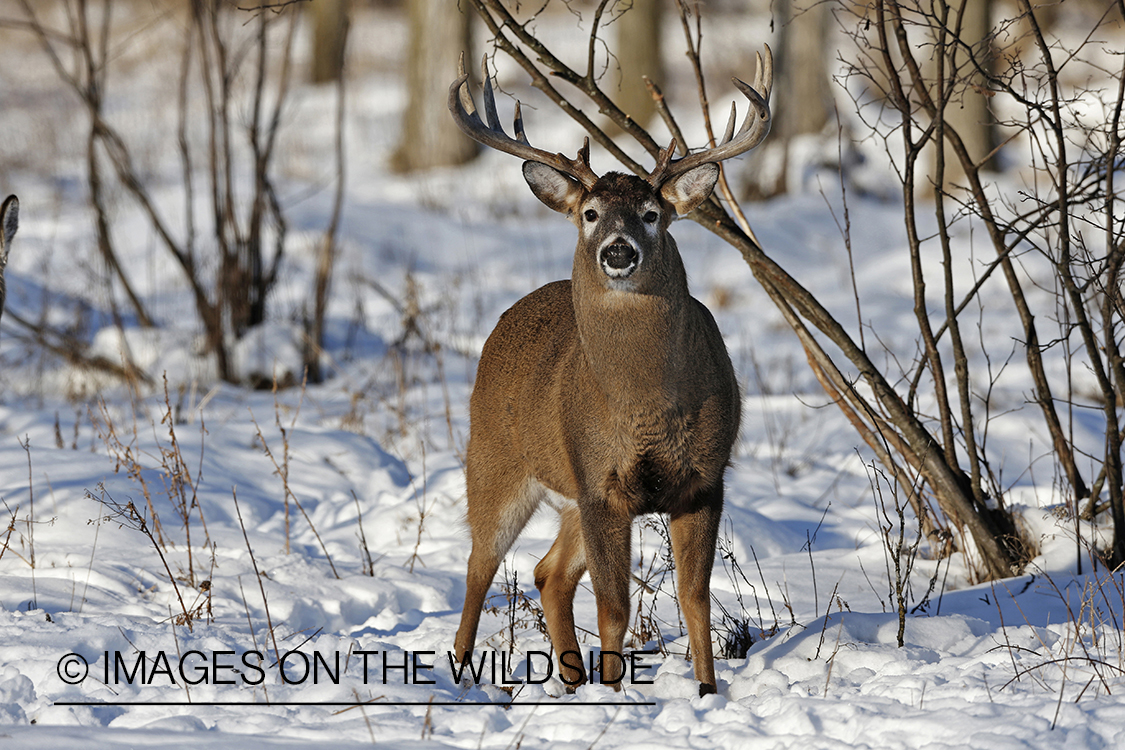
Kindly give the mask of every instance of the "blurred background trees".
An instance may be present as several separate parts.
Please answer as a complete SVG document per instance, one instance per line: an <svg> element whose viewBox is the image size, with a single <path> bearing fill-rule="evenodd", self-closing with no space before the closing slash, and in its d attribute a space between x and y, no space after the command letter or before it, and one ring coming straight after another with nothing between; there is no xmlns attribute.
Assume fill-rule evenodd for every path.
<svg viewBox="0 0 1125 750"><path fill-rule="evenodd" d="M774 129L761 152L723 167L729 184L694 217L740 251L808 356L812 372L901 488L928 533L977 551L981 576L996 577L1018 569L1033 551L1018 526L988 444L996 361L1028 375L1027 407L1040 413L1058 488L1073 519L1112 519L1115 536L1106 558L1125 561L1125 518L1120 459L1125 381L1122 348L1120 164L1122 100L1119 46L1102 56L1102 36L1119 40L1123 0L926 0L713 0L554 0L532 4L513 0L380 0L376 5L405 17L393 101L379 126L395 144L378 155L398 175L465 164L478 153L447 116L446 96L460 53L466 52L473 73L483 52L546 122L571 119L626 169L638 169L683 124L692 148L705 145L698 122L710 122L709 97L730 96L729 76L749 77L753 52L767 42L775 49ZM221 380L268 385L269 373L252 373L235 361L243 342L279 322L300 331L303 357L284 382L320 377L338 230L344 197L346 86L364 81L349 77L347 49L391 44L383 28L354 29L374 0L310 0L287 3L168 0L156 16L174 19L176 74L166 82L176 104L163 133L130 131L106 105L129 92L114 63L145 30L119 23L141 7L128 0L3 0L0 23L35 40L84 117L83 192L89 205L88 232L107 291L106 315L122 333L124 367L89 357L86 363L135 379L126 333L162 325L141 270L120 262L121 227L114 218L126 209L144 218L151 245L171 258L189 292L206 356ZM880 321L862 319L858 290L855 309L833 310L800 286L800 269L786 268L785 249L761 246L736 201L835 188L902 204L901 221L917 331L912 350L894 351L880 339ZM307 82L336 82L335 108L317 98L323 128L308 136L335 145L333 158L284 197L277 144L290 123L292 93ZM286 290L301 303L283 312L276 304L280 272L301 233L314 236L316 276L309 289ZM61 356L80 356L91 334L31 319L14 309L3 318ZM1019 323L1006 333L1015 353L971 352L969 332L1000 306ZM973 284L949 274L959 232L974 237ZM294 218L308 194L333 194L322 227ZM1095 449L1074 444L1072 426L1096 418L1106 442ZM144 135L175 156L179 174L156 173ZM643 75L665 93L661 118ZM838 217L845 251L852 252L846 210ZM732 26L745 35L746 17L754 19L754 38L730 38ZM876 178L858 174L865 159L881 166ZM307 86L302 95L327 98L333 89ZM1004 281L985 299L981 289L989 277Z"/></svg>

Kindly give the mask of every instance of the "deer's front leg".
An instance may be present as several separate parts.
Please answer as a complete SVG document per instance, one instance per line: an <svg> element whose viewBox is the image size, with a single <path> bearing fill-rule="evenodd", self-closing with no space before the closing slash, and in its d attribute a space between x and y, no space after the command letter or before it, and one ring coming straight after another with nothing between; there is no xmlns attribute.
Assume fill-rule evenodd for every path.
<svg viewBox="0 0 1125 750"><path fill-rule="evenodd" d="M621 655L630 612L629 595L631 556L631 516L624 498L619 492L611 490L608 497L596 496L584 498L580 505L586 560L597 602L598 618L598 629L603 656L601 681L619 690L624 670L622 660L613 656L604 656L608 651Z"/></svg>
<svg viewBox="0 0 1125 750"><path fill-rule="evenodd" d="M698 497L695 509L690 512L673 515L670 524L671 543L677 571L679 599L686 621L694 666L694 675L700 683L700 696L716 692L716 683L710 622L710 580L714 562L716 543L723 502L723 489L721 483L717 487L705 491Z"/></svg>

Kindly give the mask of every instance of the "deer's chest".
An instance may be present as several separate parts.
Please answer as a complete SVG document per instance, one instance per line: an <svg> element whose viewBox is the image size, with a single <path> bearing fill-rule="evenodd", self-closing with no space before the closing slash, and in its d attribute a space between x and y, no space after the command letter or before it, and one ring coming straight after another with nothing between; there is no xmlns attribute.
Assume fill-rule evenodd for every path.
<svg viewBox="0 0 1125 750"><path fill-rule="evenodd" d="M708 445L714 437L700 434L698 419L684 415L666 416L662 419L633 425L627 434L621 436L622 449L607 479L608 489L614 488L624 496L633 514L660 512L673 513L685 508L700 490L710 485L716 476L721 476L725 458L716 466L711 466Z"/></svg>

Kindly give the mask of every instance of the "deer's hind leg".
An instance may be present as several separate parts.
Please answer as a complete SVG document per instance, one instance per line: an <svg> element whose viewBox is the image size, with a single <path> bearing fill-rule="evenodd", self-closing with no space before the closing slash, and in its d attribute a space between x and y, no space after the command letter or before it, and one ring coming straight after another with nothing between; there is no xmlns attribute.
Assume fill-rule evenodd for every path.
<svg viewBox="0 0 1125 750"><path fill-rule="evenodd" d="M471 448L466 469L468 501L467 519L471 530L472 547L468 563L465 600L454 648L455 658L462 659L473 649L485 598L503 558L544 497L546 491L540 484L513 465L501 466L491 465L481 466L483 462L474 460Z"/></svg>
<svg viewBox="0 0 1125 750"><path fill-rule="evenodd" d="M586 679L575 631L573 601L578 583L586 571L586 558L582 535L580 515L576 504L567 504L560 509L560 527L555 543L535 567L535 583L539 591L550 638L559 663L559 673L570 693Z"/></svg>

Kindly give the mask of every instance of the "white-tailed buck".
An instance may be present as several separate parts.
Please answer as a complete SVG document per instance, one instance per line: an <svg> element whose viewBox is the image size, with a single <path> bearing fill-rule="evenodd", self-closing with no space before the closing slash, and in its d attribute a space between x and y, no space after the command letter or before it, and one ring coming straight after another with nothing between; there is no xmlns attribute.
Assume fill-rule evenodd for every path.
<svg viewBox="0 0 1125 750"><path fill-rule="evenodd" d="M718 162L752 150L769 132L772 65L768 49L764 65L760 55L754 88L734 80L752 106L737 134L734 110L721 145L673 160L674 143L660 153L655 169L644 178L611 172L599 177L590 168L588 139L574 160L531 147L526 139L517 103L514 140L500 126L487 70L483 73L486 126L476 112L463 67L449 91L449 107L461 130L480 143L525 159L522 172L533 193L548 207L566 215L579 230L571 280L553 282L527 295L504 314L483 348L470 405L471 431L466 460L468 515L472 541L465 602L454 650L463 659L473 648L484 599L501 560L541 502L546 501L562 514L558 537L534 573L561 678L572 688L586 680L574 628L573 599L580 578L588 569L596 598L601 651L621 653L630 613L631 527L635 515L658 512L670 514L671 541L700 694L716 691L710 623L710 579L723 500L723 476L739 428L741 394L721 335L709 311L689 294L683 262L668 229L673 217L687 214L710 196L719 174ZM624 667L617 659L603 659L602 682L618 684Z"/></svg>
<svg viewBox="0 0 1125 750"><path fill-rule="evenodd" d="M18 227L19 202L15 195L9 195L0 206L0 315L2 315L6 293L6 288L4 276L11 244Z"/></svg>

